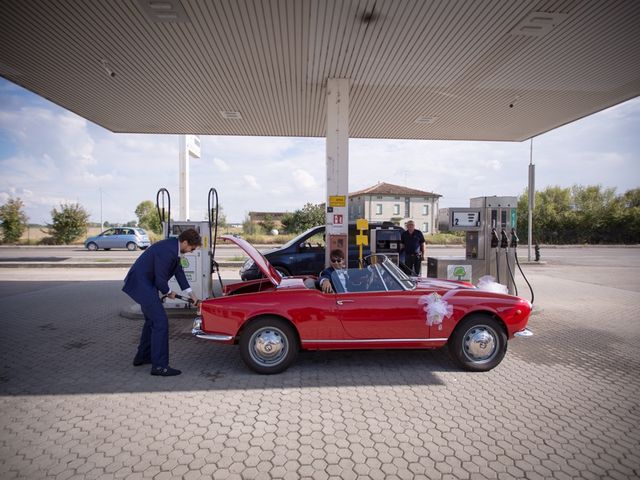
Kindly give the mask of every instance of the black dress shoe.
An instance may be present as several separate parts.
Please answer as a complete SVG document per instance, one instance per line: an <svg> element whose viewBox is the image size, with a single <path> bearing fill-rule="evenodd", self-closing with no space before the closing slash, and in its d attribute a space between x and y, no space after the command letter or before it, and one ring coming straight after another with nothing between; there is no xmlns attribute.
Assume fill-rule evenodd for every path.
<svg viewBox="0 0 640 480"><path fill-rule="evenodd" d="M162 376L173 376L180 375L181 371L177 369L174 369L168 366L166 367L156 367L152 368L151 373L151 375Z"/></svg>
<svg viewBox="0 0 640 480"><path fill-rule="evenodd" d="M133 361L133 366L139 366L152 363L150 359L141 359L137 357L135 357Z"/></svg>

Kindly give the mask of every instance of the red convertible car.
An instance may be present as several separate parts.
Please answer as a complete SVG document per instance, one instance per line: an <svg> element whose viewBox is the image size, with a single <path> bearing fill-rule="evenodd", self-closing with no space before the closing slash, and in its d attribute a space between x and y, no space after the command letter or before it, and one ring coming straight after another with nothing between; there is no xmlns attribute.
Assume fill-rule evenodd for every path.
<svg viewBox="0 0 640 480"><path fill-rule="evenodd" d="M192 333L198 338L228 344L239 344L242 360L253 370L264 375L282 372L291 365L300 350L361 349L423 349L447 346L454 360L463 368L478 371L490 370L500 363L507 351L507 340L516 336L530 336L531 332L526 328L532 305L527 300L514 296L479 289L468 283L427 278L410 278L383 255L371 256L366 268L335 271L331 280L336 293L322 293L315 277L282 277L260 252L243 239L225 235L224 239L239 245L259 267L265 278L225 285L222 297L207 299L201 303L200 314L194 321Z"/></svg>

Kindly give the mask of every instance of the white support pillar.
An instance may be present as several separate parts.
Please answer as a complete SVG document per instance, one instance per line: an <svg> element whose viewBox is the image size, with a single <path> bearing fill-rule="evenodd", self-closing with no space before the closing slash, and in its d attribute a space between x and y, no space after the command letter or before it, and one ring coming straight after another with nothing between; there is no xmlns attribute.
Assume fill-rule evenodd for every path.
<svg viewBox="0 0 640 480"><path fill-rule="evenodd" d="M184 221L189 220L189 213L190 209L189 200L189 156L200 158L201 153L199 137L194 135L181 135L179 139L179 215L178 220Z"/></svg>
<svg viewBox="0 0 640 480"><path fill-rule="evenodd" d="M329 255L332 250L337 248L343 251L345 259L348 263L348 181L349 103L349 79L327 79L327 126L326 149L327 182L326 239L326 251L325 264L329 265Z"/></svg>

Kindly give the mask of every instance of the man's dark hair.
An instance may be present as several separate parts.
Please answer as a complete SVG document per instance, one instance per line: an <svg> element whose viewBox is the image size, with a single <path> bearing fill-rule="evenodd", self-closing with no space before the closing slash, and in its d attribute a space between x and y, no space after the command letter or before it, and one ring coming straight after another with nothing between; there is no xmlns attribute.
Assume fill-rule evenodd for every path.
<svg viewBox="0 0 640 480"><path fill-rule="evenodd" d="M187 229L180 233L178 238L179 242L186 241L189 245L198 247L202 245L202 239L199 233L194 229Z"/></svg>
<svg viewBox="0 0 640 480"><path fill-rule="evenodd" d="M335 249L330 252L330 257L344 259L344 255L341 249Z"/></svg>

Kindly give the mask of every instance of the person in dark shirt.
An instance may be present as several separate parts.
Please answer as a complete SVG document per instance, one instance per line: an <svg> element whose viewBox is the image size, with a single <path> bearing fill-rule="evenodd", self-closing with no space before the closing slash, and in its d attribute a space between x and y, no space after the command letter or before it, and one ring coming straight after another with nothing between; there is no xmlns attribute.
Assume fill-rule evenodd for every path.
<svg viewBox="0 0 640 480"><path fill-rule="evenodd" d="M406 224L407 230L403 232L401 236L402 250L404 254L404 263L415 275L420 276L422 259L424 258L425 241L423 233L419 230L415 228L415 224L413 220L409 220Z"/></svg>

